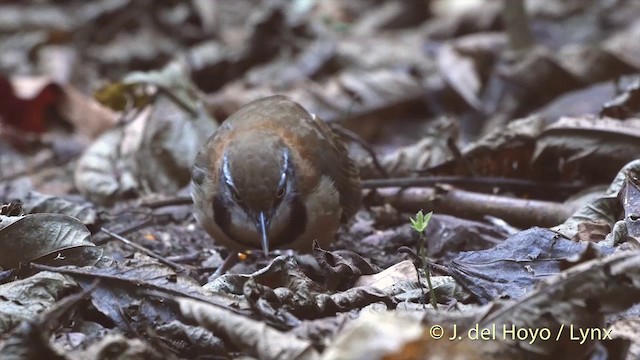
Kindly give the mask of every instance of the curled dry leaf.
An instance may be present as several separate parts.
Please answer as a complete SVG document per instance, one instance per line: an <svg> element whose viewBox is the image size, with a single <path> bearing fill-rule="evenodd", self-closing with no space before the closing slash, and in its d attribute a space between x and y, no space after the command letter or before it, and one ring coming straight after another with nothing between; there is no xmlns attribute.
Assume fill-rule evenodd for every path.
<svg viewBox="0 0 640 360"><path fill-rule="evenodd" d="M570 217L565 221L553 229L570 238L575 239L587 237L590 238L589 234L585 234L584 231L588 231L595 227L599 227L606 226L610 229L614 230L611 234L611 242L614 244L624 241L626 236L625 232L620 232L619 226L623 226L622 224L615 226L614 225L623 215L622 211L623 207L618 196L625 185L630 175L631 174L640 172L640 160L634 160L623 167L618 173L604 194L596 199L582 206ZM629 213L635 212L629 207ZM628 204L627 206L636 206L634 205Z"/></svg>
<svg viewBox="0 0 640 360"><path fill-rule="evenodd" d="M77 219L66 215L45 213L28 215L21 217L12 217L0 216L0 245L0 266L7 268L13 268L22 263L32 262L43 263L59 266L69 264L80 266L93 265L99 265L104 266L110 262L109 258L101 248L95 246L90 240L91 234L84 224ZM4 226L5 222L9 225Z"/></svg>
<svg viewBox="0 0 640 360"><path fill-rule="evenodd" d="M10 330L23 320L29 320L34 318L38 314L50 308L64 295L77 288L77 284L70 277L56 273L48 272L41 272L28 278L11 282L6 284L0 285L0 292L2 295L0 298L0 333L5 333Z"/></svg>
<svg viewBox="0 0 640 360"><path fill-rule="evenodd" d="M623 166L636 158L640 150L640 119L629 119L624 121L608 118L583 117L573 118L564 117L555 123L545 128L539 136L532 159L534 167L546 172L550 176L565 179L575 179L582 176L589 183L608 183Z"/></svg>
<svg viewBox="0 0 640 360"><path fill-rule="evenodd" d="M141 91L144 87L151 86L163 91L172 98L177 105L182 107L186 111L194 114L199 106L198 101L199 92L186 75L185 65L179 62L172 62L159 71L139 72L133 72L125 76L119 84L125 86L118 88L122 91Z"/></svg>
<svg viewBox="0 0 640 360"><path fill-rule="evenodd" d="M134 172L139 182L152 192L156 193L173 194L188 184L191 179L190 169L199 150L215 129L215 123L202 107L198 107L193 118L188 115L166 99L161 98L157 100L143 131L140 146L130 153L129 165Z"/></svg>
<svg viewBox="0 0 640 360"><path fill-rule="evenodd" d="M183 316L214 333L229 339L235 347L250 355L264 359L300 359L318 359L319 355L310 342L295 337L290 334L275 329L263 322L257 321L205 303L191 299L183 298L177 298Z"/></svg>
<svg viewBox="0 0 640 360"><path fill-rule="evenodd" d="M369 275L377 273L382 270L368 261L361 256L350 250L342 250L328 251L321 249L316 241L313 246L313 254L321 269L328 285L329 289L345 289L350 288L361 275Z"/></svg>
<svg viewBox="0 0 640 360"><path fill-rule="evenodd" d="M87 202L79 203L68 200L63 197L48 195L33 191L27 194L24 198L19 199L26 214L41 213L55 213L70 216L76 218L86 225L93 225L97 220L97 210L92 204Z"/></svg>
<svg viewBox="0 0 640 360"><path fill-rule="evenodd" d="M75 172L75 183L80 192L93 201L104 204L109 204L119 199L131 197L144 192L173 193L187 185L190 179L190 168L201 146L215 129L215 123L199 103L197 92L178 64L171 64L161 71L146 73L133 73L124 80L127 86L139 86L152 85L161 90L154 102L139 112L135 119L123 127L111 130L92 144L79 160Z"/></svg>
<svg viewBox="0 0 640 360"><path fill-rule="evenodd" d="M278 257L271 263L268 270L251 277L245 284L243 289L245 296L255 310L259 310L262 316L275 319L281 319L283 314L289 313L297 318L312 319L334 315L339 312L345 312L364 307L373 303L381 302L391 306L395 304L391 295L372 287L362 287L350 288L344 291L331 294L326 294L326 289L306 276L292 258ZM296 322L295 319L283 319L288 324Z"/></svg>
<svg viewBox="0 0 640 360"><path fill-rule="evenodd" d="M434 214L431 218L429 224L424 234L428 242L427 253L431 258L449 259L456 256L462 251L479 250L485 249L500 243L509 236L506 230L497 225L488 224L487 222L473 221L442 214Z"/></svg>
<svg viewBox="0 0 640 360"><path fill-rule="evenodd" d="M513 121L505 127L499 127L462 150L462 159L451 160L426 170L431 174L440 175L448 174L477 175L523 178L546 182L561 182L566 183L580 181L586 185L608 183L623 166L636 158L639 151L640 119L619 120L610 118L596 118L591 116L565 117L546 127L545 120L536 115L530 117Z"/></svg>

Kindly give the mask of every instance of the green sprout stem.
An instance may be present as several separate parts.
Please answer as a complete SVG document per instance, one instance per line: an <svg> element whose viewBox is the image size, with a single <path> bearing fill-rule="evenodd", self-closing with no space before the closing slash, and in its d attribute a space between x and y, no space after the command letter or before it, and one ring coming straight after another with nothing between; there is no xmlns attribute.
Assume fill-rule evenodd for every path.
<svg viewBox="0 0 640 360"><path fill-rule="evenodd" d="M432 212L430 212L425 215L421 209L416 215L416 219L410 218L411 226L415 230L419 233L419 247L418 251L421 258L424 269L426 276L427 283L429 288L430 302L434 309L438 310L437 304L436 295L432 285L431 276L430 265L427 259L426 252L426 238L424 234L424 231L428 225Z"/></svg>

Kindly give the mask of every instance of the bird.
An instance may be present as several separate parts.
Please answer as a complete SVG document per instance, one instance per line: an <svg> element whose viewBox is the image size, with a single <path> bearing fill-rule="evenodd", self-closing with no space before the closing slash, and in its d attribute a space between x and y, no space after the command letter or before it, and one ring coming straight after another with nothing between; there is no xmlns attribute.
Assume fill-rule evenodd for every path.
<svg viewBox="0 0 640 360"><path fill-rule="evenodd" d="M323 120L307 111L298 103L285 95L274 95L247 103L225 120L209 138L196 157L192 170L191 194L195 218L216 243L236 253L261 250L267 255L271 249L290 249L305 253L311 252L314 240L323 248L331 244L340 225L348 223L360 207L362 199L359 173L340 137Z"/></svg>

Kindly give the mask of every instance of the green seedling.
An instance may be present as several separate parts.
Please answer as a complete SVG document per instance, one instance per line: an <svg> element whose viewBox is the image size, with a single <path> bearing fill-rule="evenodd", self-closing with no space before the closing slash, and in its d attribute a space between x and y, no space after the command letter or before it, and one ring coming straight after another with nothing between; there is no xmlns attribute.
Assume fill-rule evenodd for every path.
<svg viewBox="0 0 640 360"><path fill-rule="evenodd" d="M421 258L429 289L430 302L434 309L437 309L437 304L435 292L432 285L431 278L430 264L427 260L426 253L426 238L424 234L424 231L427 227L433 212L426 213L424 215L421 209L416 215L415 219L410 217L411 227L419 233L419 247L418 251Z"/></svg>

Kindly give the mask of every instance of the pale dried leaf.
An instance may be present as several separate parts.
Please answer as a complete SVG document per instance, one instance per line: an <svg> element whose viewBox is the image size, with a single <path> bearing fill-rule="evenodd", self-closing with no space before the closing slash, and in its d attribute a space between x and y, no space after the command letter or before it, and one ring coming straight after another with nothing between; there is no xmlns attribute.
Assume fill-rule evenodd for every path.
<svg viewBox="0 0 640 360"><path fill-rule="evenodd" d="M355 282L354 287L363 286L369 286L381 290L383 290L396 283L401 281L412 280L417 282L418 279L415 265L410 260L405 260L386 269L379 273L371 275L362 275Z"/></svg>

